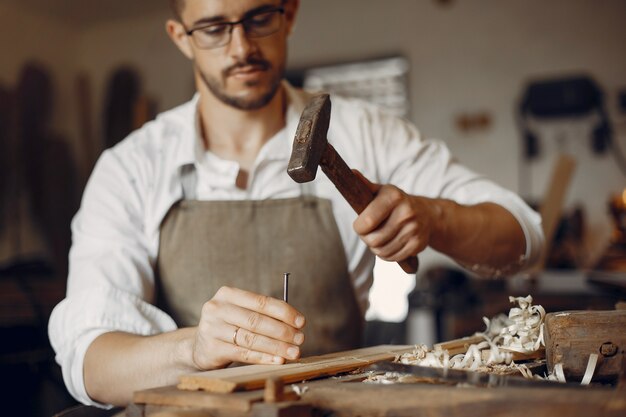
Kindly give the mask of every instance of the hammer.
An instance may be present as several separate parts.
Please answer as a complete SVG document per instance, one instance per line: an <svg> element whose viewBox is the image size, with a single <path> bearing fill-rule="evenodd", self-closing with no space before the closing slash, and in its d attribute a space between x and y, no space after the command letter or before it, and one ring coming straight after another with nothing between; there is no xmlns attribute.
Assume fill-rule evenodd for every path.
<svg viewBox="0 0 626 417"><path fill-rule="evenodd" d="M321 166L322 170L355 211L359 215L374 198L374 194L363 180L354 173L336 151L333 146L328 143L327 136L330 120L331 104L329 94L322 94L316 96L309 102L301 115L295 136L290 160L288 166L287 173L295 181L299 183L310 182L315 178L318 166ZM416 273L418 266L418 257L410 257L398 263L406 273Z"/></svg>

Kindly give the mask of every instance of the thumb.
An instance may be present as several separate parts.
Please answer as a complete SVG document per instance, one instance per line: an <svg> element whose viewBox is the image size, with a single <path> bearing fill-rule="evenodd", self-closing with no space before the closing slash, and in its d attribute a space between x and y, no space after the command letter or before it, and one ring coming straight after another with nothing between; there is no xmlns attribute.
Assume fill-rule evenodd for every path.
<svg viewBox="0 0 626 417"><path fill-rule="evenodd" d="M375 194L379 191L382 186L379 184L370 182L360 171L356 169L352 169L353 173Z"/></svg>

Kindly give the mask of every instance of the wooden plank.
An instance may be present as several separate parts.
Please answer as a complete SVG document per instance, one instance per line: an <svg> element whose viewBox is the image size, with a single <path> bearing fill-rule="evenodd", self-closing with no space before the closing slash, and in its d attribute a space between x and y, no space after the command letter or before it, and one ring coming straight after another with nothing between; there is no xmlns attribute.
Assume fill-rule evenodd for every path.
<svg viewBox="0 0 626 417"><path fill-rule="evenodd" d="M470 345L480 343L486 340L482 335L474 335L470 336L452 340L445 342L434 344L434 349L439 349L447 350L450 356L453 356L457 354L466 353Z"/></svg>
<svg viewBox="0 0 626 417"><path fill-rule="evenodd" d="M266 403L260 403L254 404L251 414L251 417L309 417L318 416L319 414L313 411L312 407L308 404L297 402L283 402L281 403L276 403L272 404Z"/></svg>
<svg viewBox="0 0 626 417"><path fill-rule="evenodd" d="M202 390L219 393L226 393L238 390L254 390L263 388L267 379L280 379L286 384L347 372L357 369L379 361L394 359L396 356L413 350L413 346L380 345L378 346L335 353L307 358L294 362L281 365L253 365L200 372L182 376L178 388L184 390Z"/></svg>
<svg viewBox="0 0 626 417"><path fill-rule="evenodd" d="M506 349L501 347L499 350L512 353L512 360L516 362L526 361L530 360L543 359L545 358L545 348L542 347L535 351L526 353L518 352ZM489 349L484 349L486 350L481 351L482 357L484 359L488 358L490 351Z"/></svg>
<svg viewBox="0 0 626 417"><path fill-rule="evenodd" d="M196 391L180 390L173 386L167 386L135 392L133 396L133 403L138 404L146 404L162 406L170 406L191 407L214 408L226 409L238 411L249 411L253 403L262 401L264 394L262 390L240 392L229 394L221 394Z"/></svg>
<svg viewBox="0 0 626 417"><path fill-rule="evenodd" d="M466 353L470 345L480 343L486 340L482 335L474 335L472 336L456 339L440 343L434 345L435 349L440 348L448 351L448 352L451 357L458 354ZM522 361L536 359L540 359L545 357L545 349L542 348L534 352L528 353L522 353L508 350L501 347L500 350L511 352L512 354L512 360L517 361ZM490 353L490 349L482 349L481 354L483 359L486 360Z"/></svg>
<svg viewBox="0 0 626 417"><path fill-rule="evenodd" d="M302 396L302 400L319 410L332 410L332 415L347 417L413 417L417 416L444 417L488 416L493 417L547 417L560 416L577 417L598 416L623 417L626 410L626 396L612 389L526 388L515 387L483 388L454 387L428 384L372 384L344 383L335 385L325 384L306 384L309 388Z"/></svg>
<svg viewBox="0 0 626 417"><path fill-rule="evenodd" d="M147 405L141 414L135 415L128 415L125 417L250 417L250 412L244 412L229 410L212 409L196 407L186 407Z"/></svg>
<svg viewBox="0 0 626 417"><path fill-rule="evenodd" d="M540 211L545 239L545 247L540 261L533 271L537 272L543 269L547 260L547 255L550 249L556 229L560 221L566 194L576 166L576 161L573 157L563 154L559 156L554 169L548 189L544 192L544 198L541 204Z"/></svg>

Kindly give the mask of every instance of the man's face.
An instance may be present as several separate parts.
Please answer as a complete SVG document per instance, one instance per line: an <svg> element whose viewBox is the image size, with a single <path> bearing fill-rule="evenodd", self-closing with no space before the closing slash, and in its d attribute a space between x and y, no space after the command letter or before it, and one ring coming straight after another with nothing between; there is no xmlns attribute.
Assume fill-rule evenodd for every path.
<svg viewBox="0 0 626 417"><path fill-rule="evenodd" d="M198 82L203 84L216 98L229 105L242 110L254 110L265 106L274 96L278 89L285 70L287 43L287 37L292 25L295 11L288 0L285 5L286 13L277 15L281 25L276 32L262 37L252 37L245 29L243 24L234 25L229 42L225 45L206 49L192 35L182 40L187 43L186 50L179 44L184 53L193 60ZM183 25L189 30L201 28L222 22L235 22L247 18L254 18L257 14L273 10L281 6L280 0L186 0L181 17ZM195 33L196 37L202 33Z"/></svg>

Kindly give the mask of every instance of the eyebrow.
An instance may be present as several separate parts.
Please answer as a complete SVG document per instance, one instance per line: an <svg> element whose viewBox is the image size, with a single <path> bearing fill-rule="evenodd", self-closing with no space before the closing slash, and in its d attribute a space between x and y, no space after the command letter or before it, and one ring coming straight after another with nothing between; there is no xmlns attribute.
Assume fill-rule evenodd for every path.
<svg viewBox="0 0 626 417"><path fill-rule="evenodd" d="M254 15L267 11L274 10L280 7L273 4L265 4L249 10L245 12L239 20L242 20ZM215 23L225 22L229 21L227 17L222 15L207 17L201 18L197 20L193 23L192 27L196 27L200 25L205 25Z"/></svg>

